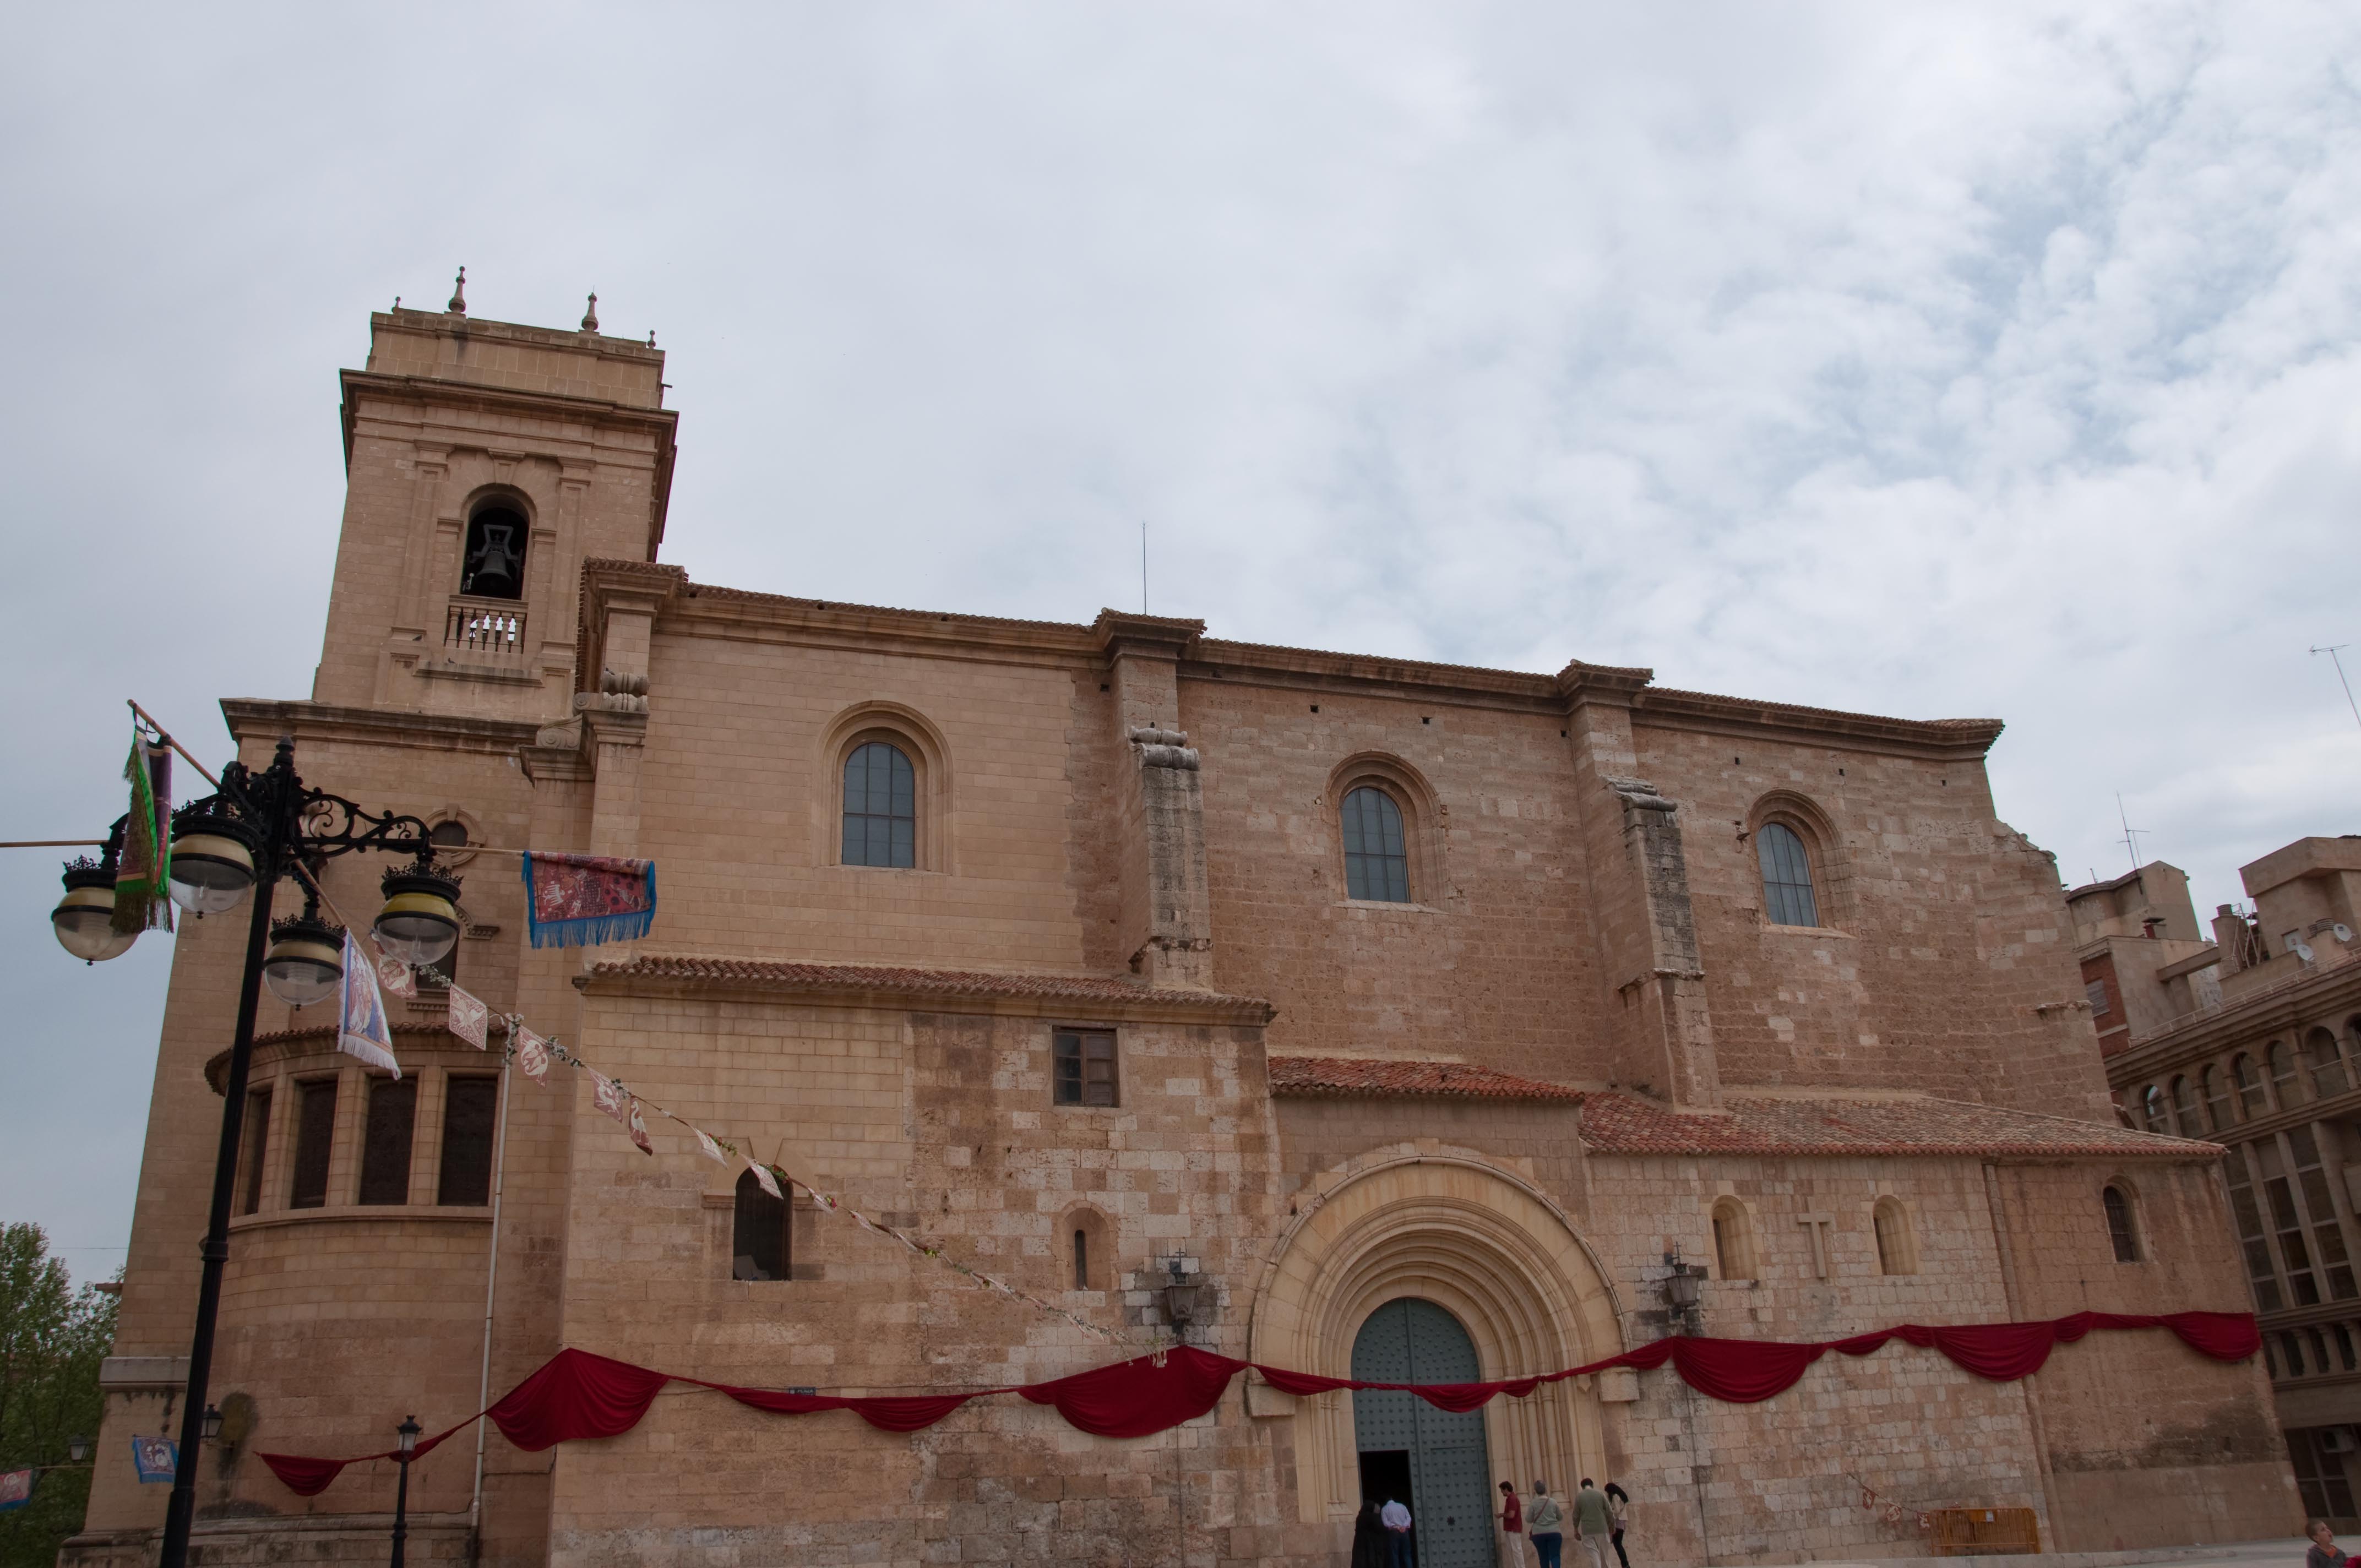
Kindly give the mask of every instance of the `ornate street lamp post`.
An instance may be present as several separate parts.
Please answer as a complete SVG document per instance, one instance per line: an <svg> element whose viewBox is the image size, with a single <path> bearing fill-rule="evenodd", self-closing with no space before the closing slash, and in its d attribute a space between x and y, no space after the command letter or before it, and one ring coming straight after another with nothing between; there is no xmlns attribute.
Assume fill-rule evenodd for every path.
<svg viewBox="0 0 2361 1568"><path fill-rule="evenodd" d="M406 1539L406 1504L408 1474L416 1441L423 1430L412 1415L397 1427L398 1444L396 1458L400 1467L390 1555L390 1568L403 1568Z"/></svg>
<svg viewBox="0 0 2361 1568"><path fill-rule="evenodd" d="M299 1008L335 996L342 971L343 931L321 920L316 889L308 884L302 914L273 922L271 893L281 877L316 869L329 857L363 850L414 855L415 865L385 877L389 899L374 926L380 948L407 963L434 963L447 954L459 934L458 881L435 871L427 824L411 815L368 813L348 800L304 785L294 771L294 740L282 738L270 766L258 774L235 762L223 770L220 792L175 812L169 892L174 902L195 915L226 912L259 887L249 922L202 1266L176 1473L164 1528L159 1568L186 1568L200 1446L219 1429L207 1395L259 992L265 983L280 1000ZM126 827L118 820L99 861L68 866L65 896L52 918L60 944L92 963L118 956L134 939L112 932L113 873ZM401 1560L398 1526L394 1562Z"/></svg>

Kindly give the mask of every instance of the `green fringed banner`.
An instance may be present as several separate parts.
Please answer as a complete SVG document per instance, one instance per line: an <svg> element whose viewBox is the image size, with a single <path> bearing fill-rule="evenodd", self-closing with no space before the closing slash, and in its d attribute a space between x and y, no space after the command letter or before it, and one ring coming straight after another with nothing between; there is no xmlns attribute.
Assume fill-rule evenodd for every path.
<svg viewBox="0 0 2361 1568"><path fill-rule="evenodd" d="M118 934L134 935L151 928L172 929L171 906L167 889L170 848L170 752L168 747L152 747L137 728L124 775L131 784L130 806L118 862L111 927Z"/></svg>

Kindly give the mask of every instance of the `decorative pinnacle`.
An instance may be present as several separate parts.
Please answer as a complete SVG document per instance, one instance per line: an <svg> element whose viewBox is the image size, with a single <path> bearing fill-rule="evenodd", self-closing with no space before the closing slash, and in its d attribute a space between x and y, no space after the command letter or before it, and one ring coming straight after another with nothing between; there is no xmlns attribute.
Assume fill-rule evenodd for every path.
<svg viewBox="0 0 2361 1568"><path fill-rule="evenodd" d="M464 295L464 289L466 270L463 265L458 270L454 294L446 306L446 313L465 316L467 309Z"/></svg>
<svg viewBox="0 0 2361 1568"><path fill-rule="evenodd" d="M588 295L588 308L580 324L580 330L587 333L596 333L598 329L598 323L596 313L596 304L598 297L594 291Z"/></svg>
<svg viewBox="0 0 2361 1568"><path fill-rule="evenodd" d="M655 334L652 329L648 336L648 345L653 349L655 345Z"/></svg>

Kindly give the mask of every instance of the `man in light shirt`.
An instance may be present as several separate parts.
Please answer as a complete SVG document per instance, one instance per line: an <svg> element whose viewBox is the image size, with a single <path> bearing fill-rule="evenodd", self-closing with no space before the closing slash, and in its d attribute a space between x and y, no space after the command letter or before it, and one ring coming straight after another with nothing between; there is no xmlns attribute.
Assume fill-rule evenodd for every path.
<svg viewBox="0 0 2361 1568"><path fill-rule="evenodd" d="M1411 1568L1413 1561L1411 1532L1412 1519L1410 1509L1400 1501L1389 1497L1379 1511L1379 1521L1388 1532L1389 1558L1390 1568Z"/></svg>

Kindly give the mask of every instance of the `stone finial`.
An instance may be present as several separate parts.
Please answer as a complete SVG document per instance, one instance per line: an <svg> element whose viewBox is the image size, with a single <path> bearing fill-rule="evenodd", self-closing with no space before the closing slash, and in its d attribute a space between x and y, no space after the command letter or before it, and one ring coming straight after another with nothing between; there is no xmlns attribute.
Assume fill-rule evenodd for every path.
<svg viewBox="0 0 2361 1568"><path fill-rule="evenodd" d="M398 313L401 307L401 296L395 295L392 307L393 311Z"/></svg>
<svg viewBox="0 0 2361 1568"><path fill-rule="evenodd" d="M594 291L588 295L588 308L580 324L580 330L587 333L595 333L598 331L598 323L596 313L596 304L598 297Z"/></svg>
<svg viewBox="0 0 2361 1568"><path fill-rule="evenodd" d="M655 334L652 329L648 335L648 346L652 348L655 347Z"/></svg>
<svg viewBox="0 0 2361 1568"><path fill-rule="evenodd" d="M454 293L446 306L446 313L465 316L467 309L464 295L464 289L466 269L463 265L458 270Z"/></svg>

